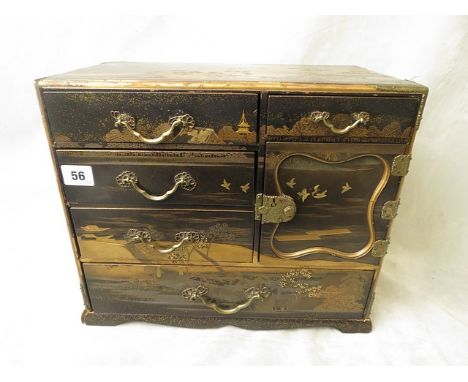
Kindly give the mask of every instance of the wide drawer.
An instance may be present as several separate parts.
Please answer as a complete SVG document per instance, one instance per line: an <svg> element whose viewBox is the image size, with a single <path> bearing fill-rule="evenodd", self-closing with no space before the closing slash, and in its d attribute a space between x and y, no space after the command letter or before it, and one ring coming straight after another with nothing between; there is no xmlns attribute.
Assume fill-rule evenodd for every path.
<svg viewBox="0 0 468 382"><path fill-rule="evenodd" d="M336 142L377 143L406 143L410 140L416 119L419 105L419 99L408 97L370 97L348 96L311 96L289 95L274 95L269 97L268 107L267 134L270 141Z"/></svg>
<svg viewBox="0 0 468 382"><path fill-rule="evenodd" d="M221 145L228 144L251 145L257 142L257 119L258 95L253 93L203 93L181 92L113 92L79 91L44 91L43 98L54 143L58 148L91 147L100 147L119 148L156 146L169 143L186 144L212 144Z"/></svg>
<svg viewBox="0 0 468 382"><path fill-rule="evenodd" d="M254 219L253 212L237 211L155 209L90 209L72 208L71 212L80 252L80 259L84 262L146 263L167 264L221 263L228 262L251 263L253 253L253 229Z"/></svg>
<svg viewBox="0 0 468 382"><path fill-rule="evenodd" d="M247 152L164 151L144 151L58 150L57 155L64 181L64 191L67 201L71 205L139 207L155 207L168 204L194 206L225 206L252 207L254 198L254 172L255 154ZM75 184L83 184L79 179L75 182L72 177L76 178L83 166L88 166L83 169L92 173L93 186Z"/></svg>
<svg viewBox="0 0 468 382"><path fill-rule="evenodd" d="M86 262L83 266L93 311L103 313L125 313L183 315L191 317L221 316L232 315L248 317L349 318L363 318L374 272L362 270L304 269L249 267L171 266L117 265L91 264Z"/></svg>

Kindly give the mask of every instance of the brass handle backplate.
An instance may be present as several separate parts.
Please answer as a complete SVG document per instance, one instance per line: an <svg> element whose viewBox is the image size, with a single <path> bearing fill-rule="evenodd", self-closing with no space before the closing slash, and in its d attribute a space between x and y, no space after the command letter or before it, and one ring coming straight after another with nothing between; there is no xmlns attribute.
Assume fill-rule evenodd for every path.
<svg viewBox="0 0 468 382"><path fill-rule="evenodd" d="M233 307L227 308L222 307L212 299L207 296L208 292L208 288L203 285L199 285L196 287L188 288L182 291L182 296L189 301L194 301L198 300L208 307L220 314L227 315L234 314L250 306L253 301L267 299L271 294L271 290L267 287L259 288L255 287L247 288L244 292L246 300Z"/></svg>
<svg viewBox="0 0 468 382"><path fill-rule="evenodd" d="M345 134L356 127L360 124L364 125L368 123L370 117L369 113L365 112L360 112L352 113L352 118L356 121L353 123L343 128L337 128L329 121L330 113L325 111L315 111L310 114L310 118L311 118L313 122L318 122L322 121L334 134L340 135Z"/></svg>
<svg viewBox="0 0 468 382"><path fill-rule="evenodd" d="M128 171L124 171L116 177L116 181L119 186L123 188L128 188L132 187L136 191L146 198L153 201L161 201L166 199L173 194L179 187L187 191L193 191L196 187L197 183L189 173L185 172L179 173L174 176L174 186L163 194L161 195L153 195L149 193L139 185L137 176L134 172Z"/></svg>
<svg viewBox="0 0 468 382"><path fill-rule="evenodd" d="M189 131L193 129L195 125L194 118L188 114L179 115L169 119L170 127L167 131L163 132L159 137L153 138L145 138L142 134L135 130L136 128L136 118L128 113L123 113L119 111L111 111L110 114L114 118L115 122L114 123L115 127L123 126L141 141L145 143L153 144L157 144L162 142L173 133L174 129L178 126L186 127Z"/></svg>

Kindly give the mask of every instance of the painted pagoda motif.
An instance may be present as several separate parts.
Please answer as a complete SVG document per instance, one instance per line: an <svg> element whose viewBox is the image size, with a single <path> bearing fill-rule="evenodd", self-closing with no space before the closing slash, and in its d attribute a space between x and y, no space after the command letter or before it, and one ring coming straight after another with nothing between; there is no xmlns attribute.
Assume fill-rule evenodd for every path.
<svg viewBox="0 0 468 382"><path fill-rule="evenodd" d="M245 111L243 110L240 121L239 122L237 126L238 128L236 131L237 134L246 135L250 133L249 129L250 127L250 126L247 121L245 115Z"/></svg>

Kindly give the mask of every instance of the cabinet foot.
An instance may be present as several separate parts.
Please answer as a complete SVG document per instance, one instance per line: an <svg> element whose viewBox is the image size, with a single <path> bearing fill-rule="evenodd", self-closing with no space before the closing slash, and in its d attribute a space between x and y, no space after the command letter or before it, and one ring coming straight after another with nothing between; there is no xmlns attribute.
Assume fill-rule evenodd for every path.
<svg viewBox="0 0 468 382"><path fill-rule="evenodd" d="M344 333L368 333L372 331L372 324L370 319L356 320L358 319L291 319L264 318L224 317L186 317L171 315L135 314L103 313L92 312L85 309L82 315L82 322L88 325L109 326L114 326L129 322L145 322L187 328L215 328L225 326L235 326L241 328L253 330L265 330L286 329L320 327L330 327L335 328Z"/></svg>

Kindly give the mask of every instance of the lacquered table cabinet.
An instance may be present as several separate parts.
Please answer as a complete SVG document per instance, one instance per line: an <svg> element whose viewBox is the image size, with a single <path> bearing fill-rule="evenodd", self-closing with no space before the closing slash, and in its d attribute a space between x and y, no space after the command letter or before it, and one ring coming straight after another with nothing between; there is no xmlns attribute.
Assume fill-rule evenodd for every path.
<svg viewBox="0 0 468 382"><path fill-rule="evenodd" d="M378 275L390 244L389 229L397 213L402 182L408 171L411 151L428 89L411 81L400 80L355 67L258 65L250 66L132 63L107 63L35 81L67 219L85 304L82 322L94 325L113 325L130 321L143 321L188 327L212 327L231 325L255 329L331 326L345 332L370 332L370 312Z"/></svg>

